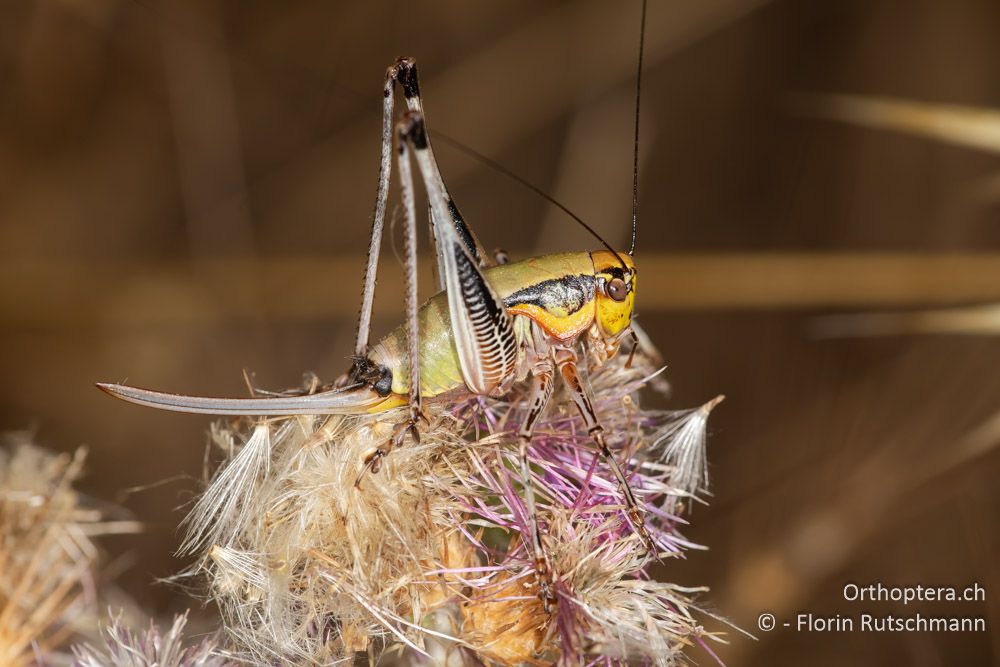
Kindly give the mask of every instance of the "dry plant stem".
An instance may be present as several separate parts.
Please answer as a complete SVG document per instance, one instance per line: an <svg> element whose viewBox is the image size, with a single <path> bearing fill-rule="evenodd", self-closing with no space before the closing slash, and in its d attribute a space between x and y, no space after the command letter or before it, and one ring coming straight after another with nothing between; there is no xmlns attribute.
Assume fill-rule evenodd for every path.
<svg viewBox="0 0 1000 667"><path fill-rule="evenodd" d="M914 100L869 96L837 94L800 94L792 98L792 109L802 114L909 134L991 153L1000 153L1000 110L993 108L943 104L930 104Z"/></svg>
<svg viewBox="0 0 1000 667"><path fill-rule="evenodd" d="M922 253L728 253L708 254L643 252L643 313L677 310L784 308L941 306L1000 301L1000 283L994 278L1000 270L1000 256L996 253L953 253L939 255ZM253 275L250 285L260 285L259 304L250 308L244 298L220 300L212 306L227 317L257 317L261 306L275 317L297 320L335 317L355 319L357 305L338 298L339 286L328 281L329 275L363 275L365 267L359 258L292 256L266 260L217 259L210 268L173 263L149 264L104 262L100 267L62 262L13 261L0 265L0 321L59 327L95 312L106 313L110 323L133 326L200 321L204 316L195 297L204 293L229 294L244 284L233 285L232 275ZM380 299L374 305L375 316L399 315L394 305L403 299L402 278L389 272L379 278ZM126 309L116 308L114 300L121 298L121 276L144 274ZM420 257L420 283L434 283L428 258ZM146 297L165 290L176 295L166 304ZM295 283L294 293L278 287Z"/></svg>
<svg viewBox="0 0 1000 667"><path fill-rule="evenodd" d="M594 448L591 434L568 395L556 394L526 447L527 469L521 467L518 435L530 409L529 388L517 387L507 400L464 398L426 402L424 407L433 426L382 459L380 473L367 473L356 487L367 458L410 416L405 408L381 418L303 416L248 424L245 430L217 424L212 435L229 457L190 516L187 546L202 557L191 573L205 575L233 649L240 658L259 663L324 664L360 653L394 655L400 665L475 658L490 665L583 664L599 658L667 665L681 661L684 647L720 638L705 633L695 619L694 591L649 580L646 569L652 561L642 540L629 525L624 498L607 458ZM692 546L677 530L685 500L697 498L707 482L704 468L705 420L718 398L694 410L663 412L640 408L637 392L657 375L645 356L639 354L629 369L625 353L589 373L596 411L606 423L606 442L647 513L648 537L660 554L675 555ZM541 541L551 565L553 609L547 614L538 594L529 515L522 486L522 473L530 476L541 521Z"/></svg>

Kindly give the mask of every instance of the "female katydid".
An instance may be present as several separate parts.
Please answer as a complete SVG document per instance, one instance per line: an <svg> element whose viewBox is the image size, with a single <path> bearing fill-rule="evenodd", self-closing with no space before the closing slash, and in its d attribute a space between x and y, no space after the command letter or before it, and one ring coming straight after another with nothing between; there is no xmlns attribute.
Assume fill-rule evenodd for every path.
<svg viewBox="0 0 1000 667"><path fill-rule="evenodd" d="M339 386L316 393L280 397L216 398L172 394L118 384L98 383L98 387L116 397L142 405L183 412L229 415L376 414L406 405L409 413L388 441L366 459L365 468L375 473L391 448L401 444L407 433L418 440L422 400L460 393L502 397L514 383L531 378L528 412L518 432L522 479L532 528L531 541L540 595L547 609L553 598L547 558L542 544L528 464L528 447L535 424L552 394L556 372L562 377L592 437L614 473L624 499L627 519L655 555L656 547L644 524L644 513L605 440L603 428L577 370L578 352L583 346L600 364L617 353L621 340L631 334L637 275L632 255L635 247L637 169L633 169L632 247L627 253L617 252L602 240L603 250L546 255L513 263L492 262L448 193L436 164L426 129L415 63L411 58L399 58L387 71L384 88L380 171L354 360ZM406 322L370 347L369 338L376 276L389 187L394 133L405 229ZM436 251L440 292L419 307L417 301L416 220L411 155L416 161L429 201L430 225ZM409 108L394 122L394 94L397 82ZM635 128L637 158L639 89L637 85ZM641 81L642 36L640 32L639 77Z"/></svg>

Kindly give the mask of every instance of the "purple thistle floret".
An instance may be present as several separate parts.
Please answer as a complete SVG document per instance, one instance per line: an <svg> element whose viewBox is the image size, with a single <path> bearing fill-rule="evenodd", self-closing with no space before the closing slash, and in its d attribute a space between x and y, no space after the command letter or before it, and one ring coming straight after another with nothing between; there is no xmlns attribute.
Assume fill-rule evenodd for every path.
<svg viewBox="0 0 1000 667"><path fill-rule="evenodd" d="M682 555L686 550L703 548L685 539L678 529L687 522L680 514L707 489L707 472L704 468L705 421L711 409L721 401L721 396L699 408L682 411L644 411L637 408L637 393L656 375L612 363L591 373L597 411L606 418L609 445L623 467L631 487L646 509L646 525L659 554L644 554L645 549L625 515L623 498L607 461L603 460L580 416L571 409L554 410L537 424L529 449L532 483L547 542L557 553L562 545L587 545L584 552L608 572L638 582L650 582L648 568L661 558ZM499 572L505 570L527 583L531 581L530 520L525 502L516 446L511 448L526 412L517 395L507 402L476 398L456 408L454 414L476 432L478 440L503 442L480 453L480 472L462 500L469 524L491 527L511 537L506 552L481 547L481 556ZM554 620L561 662L580 665L596 646L605 651L609 638L594 637L594 622L586 601L580 600L572 577L561 577L557 565L555 586L558 602ZM706 647L701 628L690 619L687 598L673 594L658 596L651 583L648 604L661 613L666 636L647 645L655 647L662 642L664 654L646 656L649 664L670 664L680 657L674 650L678 644L695 643ZM618 664L613 661L635 658L632 650L643 643L638 637L634 645L613 647L618 656L603 656L585 664ZM560 516L561 520L546 524L546 517ZM483 597L491 595L484 586Z"/></svg>

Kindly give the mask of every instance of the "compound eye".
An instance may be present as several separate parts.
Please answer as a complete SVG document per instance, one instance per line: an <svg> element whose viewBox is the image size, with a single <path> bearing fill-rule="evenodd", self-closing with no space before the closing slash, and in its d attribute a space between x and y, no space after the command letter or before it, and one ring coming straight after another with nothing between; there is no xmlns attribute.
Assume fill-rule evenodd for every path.
<svg viewBox="0 0 1000 667"><path fill-rule="evenodd" d="M618 302L624 302L628 294L628 287L622 279L618 278L614 278L607 283L606 290L607 294L614 300Z"/></svg>

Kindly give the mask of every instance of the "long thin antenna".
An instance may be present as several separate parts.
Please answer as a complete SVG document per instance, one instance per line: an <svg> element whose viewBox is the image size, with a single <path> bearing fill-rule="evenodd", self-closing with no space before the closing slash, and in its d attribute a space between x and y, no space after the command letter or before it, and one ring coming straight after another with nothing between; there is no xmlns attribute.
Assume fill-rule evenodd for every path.
<svg viewBox="0 0 1000 667"><path fill-rule="evenodd" d="M642 0L638 63L636 83L634 128L633 165L632 210L632 235L629 255L634 255L636 243L638 210L638 182L639 160L639 128L642 70L647 6L647 0Z"/></svg>
<svg viewBox="0 0 1000 667"><path fill-rule="evenodd" d="M488 157L460 141L454 139L446 134L435 131L434 139L446 144L459 151L473 157L495 171L509 178L530 190L562 211L580 225L592 235L617 258L623 268L627 269L626 264L610 244L603 239L594 229L566 206L537 186Z"/></svg>

